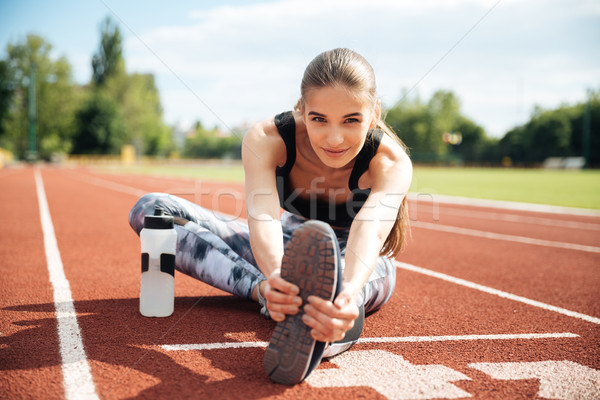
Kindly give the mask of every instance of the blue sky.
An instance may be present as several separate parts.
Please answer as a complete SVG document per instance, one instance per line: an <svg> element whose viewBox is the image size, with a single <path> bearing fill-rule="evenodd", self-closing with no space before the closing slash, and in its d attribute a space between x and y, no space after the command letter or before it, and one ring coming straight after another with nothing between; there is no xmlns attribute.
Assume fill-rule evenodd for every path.
<svg viewBox="0 0 600 400"><path fill-rule="evenodd" d="M155 73L167 123L185 126L199 119L206 126L218 125L225 128L260 120L292 107L297 100L301 75L308 62L321 51L336 47L349 47L364 55L372 64L377 75L379 96L388 107L401 98L404 89L426 100L437 89L453 90L461 101L463 113L482 126L493 136L500 136L516 125L526 122L536 104L548 108L584 100L588 88L600 89L600 2L593 0L392 0L171 1L61 0L57 1L3 0L0 4L0 53L4 58L6 43L20 41L29 33L37 33L53 44L55 57L65 55L72 65L75 82L86 83L91 77L91 57L98 47L100 22L107 14L119 22L124 38L124 54L128 72Z"/></svg>

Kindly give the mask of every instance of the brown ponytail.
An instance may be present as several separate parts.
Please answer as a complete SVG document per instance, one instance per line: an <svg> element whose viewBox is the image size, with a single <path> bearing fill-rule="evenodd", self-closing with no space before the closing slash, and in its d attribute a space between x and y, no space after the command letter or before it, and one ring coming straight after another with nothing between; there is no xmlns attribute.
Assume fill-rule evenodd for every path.
<svg viewBox="0 0 600 400"><path fill-rule="evenodd" d="M396 258L404 249L406 245L408 237L410 236L410 223L408 211L407 198L406 193L403 199L394 224L380 252L380 255ZM377 128L381 129L386 134L399 144L404 151L408 153L408 150L406 146L402 141L384 121L380 120L377 124Z"/></svg>

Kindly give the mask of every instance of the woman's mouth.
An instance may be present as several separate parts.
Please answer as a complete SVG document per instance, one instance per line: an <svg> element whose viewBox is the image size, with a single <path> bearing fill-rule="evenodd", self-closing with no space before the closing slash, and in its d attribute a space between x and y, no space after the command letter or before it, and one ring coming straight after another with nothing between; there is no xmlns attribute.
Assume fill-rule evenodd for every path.
<svg viewBox="0 0 600 400"><path fill-rule="evenodd" d="M330 157L336 158L341 157L346 154L346 153L348 150L348 148L341 149L323 148L324 153Z"/></svg>

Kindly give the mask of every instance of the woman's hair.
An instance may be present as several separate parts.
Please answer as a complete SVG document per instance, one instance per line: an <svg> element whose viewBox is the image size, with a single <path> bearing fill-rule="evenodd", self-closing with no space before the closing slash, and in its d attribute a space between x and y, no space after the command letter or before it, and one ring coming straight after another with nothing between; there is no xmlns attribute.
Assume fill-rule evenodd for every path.
<svg viewBox="0 0 600 400"><path fill-rule="evenodd" d="M371 104L375 108L378 100L377 95L375 75L372 67L364 57L351 50L343 48L339 48L321 53L310 62L304 73L301 85L301 97L295 107L297 111L304 111L305 99L311 90L325 87L340 86L348 89L350 93L354 94L367 104ZM393 227L379 254L395 257L404 249L409 233L409 222L406 195L403 200ZM386 123L381 118L374 129L380 129L393 139L407 152L406 146Z"/></svg>

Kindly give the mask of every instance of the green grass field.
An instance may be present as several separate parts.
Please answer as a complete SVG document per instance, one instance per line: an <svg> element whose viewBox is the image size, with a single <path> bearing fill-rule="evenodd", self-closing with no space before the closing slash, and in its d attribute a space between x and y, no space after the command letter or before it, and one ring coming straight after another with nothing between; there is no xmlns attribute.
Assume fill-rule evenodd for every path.
<svg viewBox="0 0 600 400"><path fill-rule="evenodd" d="M600 209L600 170L571 171L532 169L468 168L444 168L415 166L411 192L437 194L499 200L524 202L593 209ZM144 164L128 166L105 166L101 169L121 173L144 174L202 179L232 182L243 182L244 174L240 163L219 164L193 163L172 165Z"/></svg>
<svg viewBox="0 0 600 400"><path fill-rule="evenodd" d="M94 167L106 171L130 174L143 174L159 176L192 178L197 179L203 179L222 182L244 182L244 172L240 163L225 164L197 162L199 163L179 164L158 164L154 163L150 164L139 164L124 166L115 164L113 165Z"/></svg>
<svg viewBox="0 0 600 400"><path fill-rule="evenodd" d="M596 170L576 171L529 169L471 168L449 168L415 167L411 191L478 198L554 205L561 206L596 209L600 209L600 171Z"/></svg>

